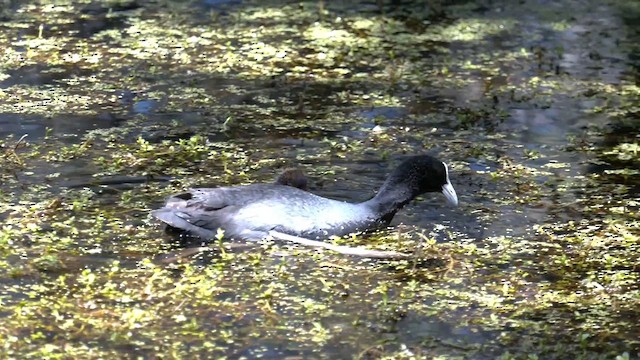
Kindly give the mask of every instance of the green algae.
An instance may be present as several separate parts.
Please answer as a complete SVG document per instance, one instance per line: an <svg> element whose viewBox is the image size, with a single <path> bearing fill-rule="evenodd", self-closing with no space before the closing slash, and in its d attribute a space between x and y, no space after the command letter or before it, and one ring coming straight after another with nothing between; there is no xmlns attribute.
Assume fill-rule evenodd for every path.
<svg viewBox="0 0 640 360"><path fill-rule="evenodd" d="M1 80L9 84L0 91L0 112L41 115L44 122L73 114L92 122L106 111L121 124L71 135L54 129L42 139L1 139L0 202L3 223L0 229L1 339L3 353L10 358L200 357L435 358L632 358L638 354L639 265L637 174L637 86L593 79L561 64L571 46L559 42L541 43L547 31L567 32L580 23L575 15L527 2L522 9L503 3L505 15L483 17L475 2L442 7L447 21L438 20L435 9L409 3L410 17L373 9L364 14L339 4L247 2L228 14L173 2L139 3L138 9L107 1L92 9L82 2L47 5L24 4L4 26ZM426 149L441 152L458 178L463 202L458 214L471 215L480 227L506 230L479 236L468 233L461 215L444 227L411 226L332 241L336 243L416 253L415 260L386 262L361 260L275 243L245 244L214 242L192 253L167 238L147 214L169 194L191 186L271 181L274 174L263 171L295 162L303 165L313 179L348 179L351 159L391 163L391 154L422 152ZM513 116L512 109L550 109L565 103L583 105L581 116L604 116L612 128L593 126L561 145L529 149L517 143L501 125ZM123 24L78 37L77 19L92 21L101 16L122 20ZM139 93L135 99L160 99L153 113L139 113L117 94L122 88ZM367 127L361 108L400 107L409 109L407 116L379 116ZM271 144L260 134L281 132L311 142L311 147ZM562 157L566 150L589 162L607 164L607 170L582 173L581 166ZM88 171L80 184L67 182L68 166ZM41 84L16 75L30 65L39 70ZM541 21L525 29L520 28L520 12L536 15ZM105 177L126 175L130 182L103 185ZM470 163L489 164L486 171L470 172ZM197 125L184 125L185 113L198 120ZM516 219L511 225L499 226L509 215ZM542 208L545 217L526 220ZM631 6L607 1L603 6Z"/></svg>

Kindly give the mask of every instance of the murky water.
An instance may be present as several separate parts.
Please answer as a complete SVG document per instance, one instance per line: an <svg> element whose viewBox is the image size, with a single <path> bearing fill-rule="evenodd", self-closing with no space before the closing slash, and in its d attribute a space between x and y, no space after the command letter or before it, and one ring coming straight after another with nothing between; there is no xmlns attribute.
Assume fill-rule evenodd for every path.
<svg viewBox="0 0 640 360"><path fill-rule="evenodd" d="M20 104L22 110L0 112L0 138L15 140L26 134L30 144L47 149L102 141L113 131L129 144L140 138L154 144L202 135L211 142L226 143L246 153L250 164L268 164L247 169L251 180L270 181L284 166L301 166L310 176L312 193L356 203L372 197L391 169L406 154L428 152L448 161L461 206L450 208L440 195L424 195L397 214L388 233L426 233L440 243L455 242L483 245L492 237L535 242L539 225L580 221L583 215L575 209L582 196L580 179L590 173L595 159L589 153L570 150L571 140L582 138L590 127L602 127L610 121L608 114L591 111L611 100L588 94L596 86L614 86L631 81L633 62L621 42L629 42L631 32L610 4L580 0L585 9L567 21L567 10L553 2L532 0L521 4L501 2L478 5L469 13L450 10L449 17L420 21L400 12L391 12L386 20L410 23L410 29L459 22L498 24L502 29L473 41L459 40L439 41L431 53L433 68L425 68L419 87L399 80L395 87L379 81L318 81L275 75L246 79L234 73L207 73L196 65L166 66L168 54L158 55L164 66L142 57L137 68L118 68L100 79L131 76L124 87L86 85L97 70L81 66L50 65L38 62L4 71L0 86L5 95L20 88L53 89L95 100L51 114L30 110L29 95ZM400 279L402 272L363 260L330 256L323 260L296 257L285 251L283 256L269 256L255 269L248 259L237 260L227 277L219 279L216 301L241 303L243 316L189 303L195 312L210 319L198 327L218 336L221 327L232 326L234 335L215 353L235 358L320 356L331 358L377 358L388 343L422 346L425 355L473 353L474 358L491 358L502 353L499 339L509 326L482 327L469 319L481 305L455 307L445 315L423 309L442 305L444 295L479 285L462 280ZM16 175L23 187L9 186L5 192L24 197L30 186L47 183L46 196L84 192L106 212L114 213L121 229L150 228L160 246L131 250L137 240L133 230L119 231L110 242L95 244L91 238L78 239L79 254L69 254L65 260L68 272L103 269L115 259L132 272L144 258L179 258L184 248L148 219L147 210L161 205L163 196L153 197L154 186L198 185L190 182L194 172L180 174L110 173L93 161L111 149L96 147L65 161L32 160L27 173ZM133 1L111 10L96 3L83 8L84 20L75 19L73 12L61 12L60 18L78 21L44 26L45 33L89 39L92 47L121 46L108 31L145 31L127 16L128 11L150 22L168 15L156 9L144 16L134 12L152 5ZM287 279L269 279L281 284L283 299L308 298L307 312L319 311L317 323L298 308L263 309L235 288L257 283L259 270L272 274L286 267ZM241 10L261 5L242 1L201 1L179 11L192 14L193 30L214 18L239 16ZM326 3L323 12L353 22L379 15L380 10L374 2L351 8ZM538 269L519 265L541 255L522 252L521 257L478 271L489 277ZM445 287L440 294L436 289L420 296L420 309L413 307L403 289L413 280ZM285 325L316 332L317 346L286 338ZM326 266L325 275L337 283L330 291L307 285L321 266ZM377 292L376 285L389 283L389 308L366 300ZM204 269L221 261L218 253L187 260ZM3 275L2 283L8 287L38 283L38 276L14 279ZM424 66L410 55L395 54L393 58L407 67ZM503 174L505 164L517 165L529 172L509 178ZM145 357L155 350L132 342L126 350ZM121 204L124 191L141 200L129 211ZM217 186L248 181L232 174L227 182L212 180L200 185ZM47 108L53 100L32 95L31 106ZM28 298L16 292L2 293L12 305ZM214 164L208 174L224 173L223 165ZM258 250L252 246L234 251L243 255ZM180 98L188 92L207 94L184 100ZM17 37L33 36L33 29L17 32ZM17 255L6 260L14 267L21 263ZM219 50L202 43L202 54ZM387 104L369 99L393 97ZM321 330L340 333L339 337L329 336ZM360 37L368 37L371 30L361 30ZM513 55L524 52L533 54L524 58ZM540 187L540 197L528 195ZM93 220L77 227L92 227ZM8 209L2 217L15 217ZM310 310L316 302L321 310ZM547 11L530 11L545 6Z"/></svg>

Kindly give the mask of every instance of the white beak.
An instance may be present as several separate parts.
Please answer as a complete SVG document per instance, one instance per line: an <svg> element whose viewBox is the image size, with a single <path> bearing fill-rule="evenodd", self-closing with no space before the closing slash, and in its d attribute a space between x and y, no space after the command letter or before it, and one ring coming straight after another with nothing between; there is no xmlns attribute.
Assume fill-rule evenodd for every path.
<svg viewBox="0 0 640 360"><path fill-rule="evenodd" d="M456 192L451 183L449 178L448 169L446 163L443 163L445 167L446 178L446 182L447 183L442 186L442 192L448 201L450 203L455 206L459 205L458 204L458 198Z"/></svg>
<svg viewBox="0 0 640 360"><path fill-rule="evenodd" d="M445 196L449 203L450 203L455 206L459 205L458 204L458 199L455 190L451 184L452 183L448 183L444 185L443 184L442 191L443 195Z"/></svg>

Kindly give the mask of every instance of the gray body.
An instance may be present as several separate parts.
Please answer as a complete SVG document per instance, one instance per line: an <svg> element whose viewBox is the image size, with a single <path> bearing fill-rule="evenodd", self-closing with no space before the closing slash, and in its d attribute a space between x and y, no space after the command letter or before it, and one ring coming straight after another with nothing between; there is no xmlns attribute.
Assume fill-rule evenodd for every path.
<svg viewBox="0 0 640 360"><path fill-rule="evenodd" d="M340 236L385 225L392 219L386 221L379 218L368 202L355 204L324 198L293 187L273 184L253 184L248 185L229 187L193 189L186 193L171 197L164 208L151 212L155 217L172 226L189 231L203 238L213 238L218 228L222 228L226 237L243 238L264 238L270 230L312 239L323 239L333 235Z"/></svg>

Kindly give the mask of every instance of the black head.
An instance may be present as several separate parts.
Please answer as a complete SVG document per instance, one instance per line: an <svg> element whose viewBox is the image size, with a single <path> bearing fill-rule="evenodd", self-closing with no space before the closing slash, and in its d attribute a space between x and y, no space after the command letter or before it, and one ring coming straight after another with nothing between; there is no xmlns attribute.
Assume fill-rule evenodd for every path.
<svg viewBox="0 0 640 360"><path fill-rule="evenodd" d="M306 191L308 190L307 185L307 178L304 173L300 169L294 168L287 168L276 178L275 183L280 185L284 185L294 187Z"/></svg>
<svg viewBox="0 0 640 360"><path fill-rule="evenodd" d="M446 164L439 160L428 155L419 155L410 157L403 161L388 177L381 191L386 189L397 188L407 191L410 199L427 192L442 192L449 202L454 205L458 204L457 195L449 179L448 168Z"/></svg>

